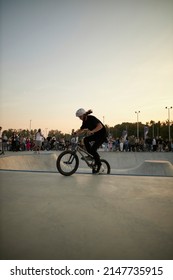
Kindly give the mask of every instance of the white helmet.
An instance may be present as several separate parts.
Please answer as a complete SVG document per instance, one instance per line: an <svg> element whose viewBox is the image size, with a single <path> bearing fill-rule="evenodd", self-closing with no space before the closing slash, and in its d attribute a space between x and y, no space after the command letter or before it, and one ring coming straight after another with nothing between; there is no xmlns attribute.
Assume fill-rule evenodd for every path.
<svg viewBox="0 0 173 280"><path fill-rule="evenodd" d="M86 111L82 108L78 109L76 112L76 116L79 117L80 117L86 113Z"/></svg>

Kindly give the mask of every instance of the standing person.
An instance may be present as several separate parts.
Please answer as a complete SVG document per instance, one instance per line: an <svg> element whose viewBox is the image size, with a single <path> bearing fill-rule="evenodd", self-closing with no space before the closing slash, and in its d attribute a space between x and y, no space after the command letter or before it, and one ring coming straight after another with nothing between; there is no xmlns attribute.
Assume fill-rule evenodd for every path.
<svg viewBox="0 0 173 280"><path fill-rule="evenodd" d="M2 141L3 143L2 144L3 146L2 147L4 151L7 151L7 145L8 139L6 134L3 134Z"/></svg>
<svg viewBox="0 0 173 280"><path fill-rule="evenodd" d="M101 144L105 142L107 136L106 129L102 122L94 116L89 114L93 113L92 112L91 110L86 111L82 108L81 108L76 111L76 116L80 118L82 121L82 126L76 132L77 135L81 134L83 131L87 130L89 135L84 138L84 142L87 152L91 154L94 158L95 162L95 169L93 173L98 174L99 174L100 169L101 165L100 157L97 151L97 150L101 145ZM92 146L90 142L94 142Z"/></svg>
<svg viewBox="0 0 173 280"><path fill-rule="evenodd" d="M19 148L19 144L17 143L19 143L18 139L19 141L18 136L15 131L14 133L13 131L12 138L12 149L13 153L15 150L17 152Z"/></svg>
<svg viewBox="0 0 173 280"><path fill-rule="evenodd" d="M30 151L31 147L31 142L29 138L27 138L26 141L26 150L29 151Z"/></svg>
<svg viewBox="0 0 173 280"><path fill-rule="evenodd" d="M78 142L78 137L76 133L77 132L72 131L72 137L70 141L72 150L73 150Z"/></svg>
<svg viewBox="0 0 173 280"><path fill-rule="evenodd" d="M0 127L0 151L4 150L3 149L2 144L2 127Z"/></svg>
<svg viewBox="0 0 173 280"><path fill-rule="evenodd" d="M156 140L154 136L152 142L153 152L156 152L157 147L156 142Z"/></svg>
<svg viewBox="0 0 173 280"><path fill-rule="evenodd" d="M41 148L43 139L44 137L41 132L41 129L39 128L35 135L35 151L38 153L40 153Z"/></svg>

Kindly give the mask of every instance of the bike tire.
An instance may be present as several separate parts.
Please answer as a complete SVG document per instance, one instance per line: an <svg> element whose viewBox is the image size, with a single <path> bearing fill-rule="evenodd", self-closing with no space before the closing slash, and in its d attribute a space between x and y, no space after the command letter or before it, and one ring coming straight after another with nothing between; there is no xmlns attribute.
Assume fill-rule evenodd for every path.
<svg viewBox="0 0 173 280"><path fill-rule="evenodd" d="M102 175L106 174L110 174L111 169L110 164L104 159L102 159L100 160L102 165L101 168L100 174L104 174Z"/></svg>
<svg viewBox="0 0 173 280"><path fill-rule="evenodd" d="M79 159L77 155L72 151L68 150L61 153L58 157L56 161L56 166L59 172L60 173L65 176L69 176L75 173L79 166Z"/></svg>

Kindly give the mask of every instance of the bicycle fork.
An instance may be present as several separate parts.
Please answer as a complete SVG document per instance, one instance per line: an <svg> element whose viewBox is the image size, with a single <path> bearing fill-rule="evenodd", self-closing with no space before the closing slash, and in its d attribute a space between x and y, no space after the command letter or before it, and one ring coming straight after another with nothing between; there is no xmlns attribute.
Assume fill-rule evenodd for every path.
<svg viewBox="0 0 173 280"><path fill-rule="evenodd" d="M64 161L65 164L72 164L72 163L74 159L74 155L70 155L69 159L67 160L69 161Z"/></svg>

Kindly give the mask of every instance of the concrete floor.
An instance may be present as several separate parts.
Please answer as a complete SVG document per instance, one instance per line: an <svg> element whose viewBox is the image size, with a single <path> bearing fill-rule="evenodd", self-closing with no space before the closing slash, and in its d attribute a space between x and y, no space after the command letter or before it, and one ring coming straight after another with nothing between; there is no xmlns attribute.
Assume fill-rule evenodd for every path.
<svg viewBox="0 0 173 280"><path fill-rule="evenodd" d="M129 259L164 260L173 259L173 181L172 177L124 176L112 175L96 176L88 174L75 174L69 177L65 177L57 173L41 173L0 171L1 186L0 191L0 259L23 260L31 259L40 260L104 260Z"/></svg>

